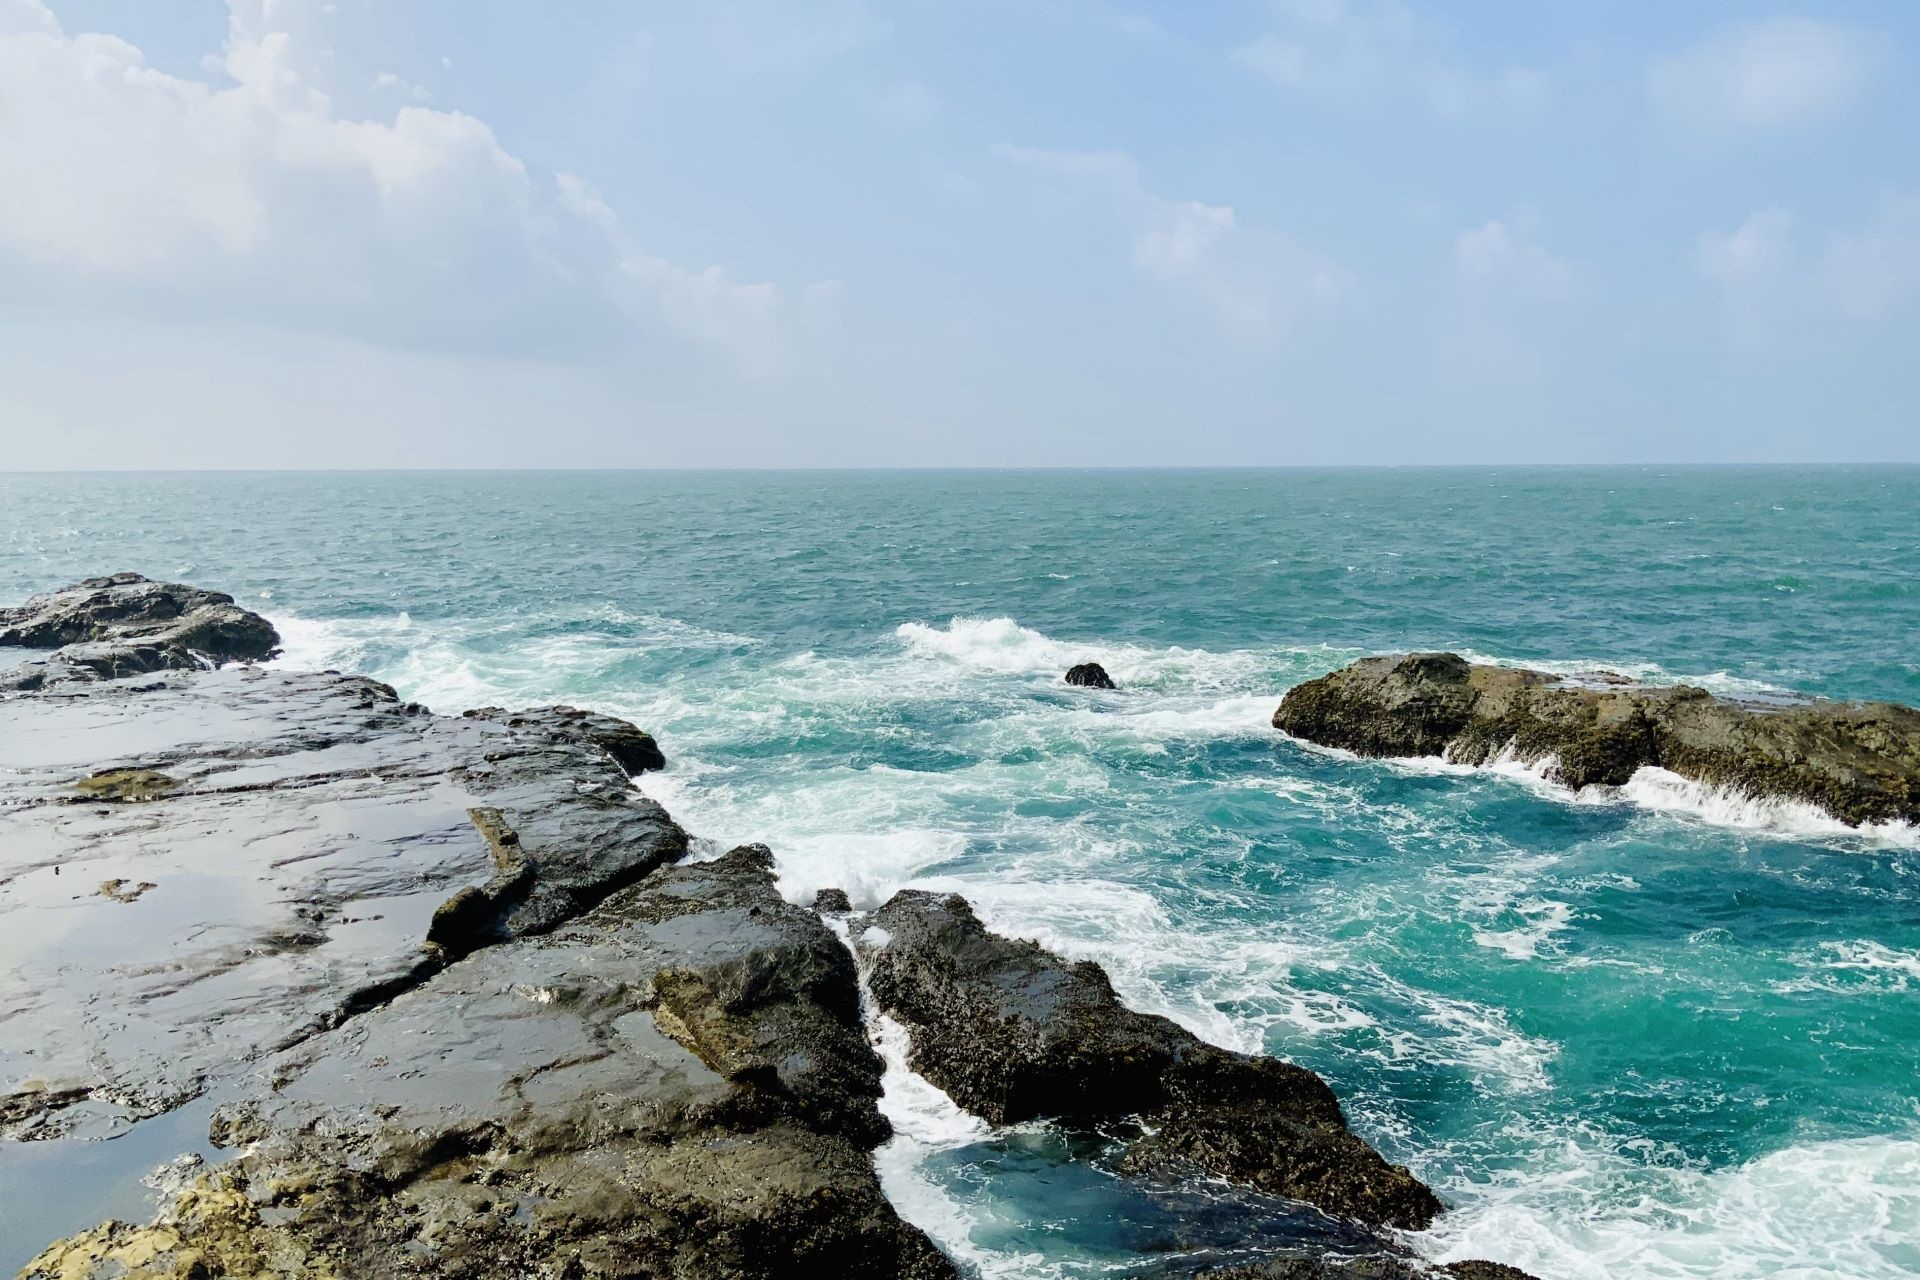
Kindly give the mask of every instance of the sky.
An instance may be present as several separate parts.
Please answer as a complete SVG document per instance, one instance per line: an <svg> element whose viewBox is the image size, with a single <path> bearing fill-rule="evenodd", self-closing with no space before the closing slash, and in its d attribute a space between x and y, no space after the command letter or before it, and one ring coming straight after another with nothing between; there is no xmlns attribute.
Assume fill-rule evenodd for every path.
<svg viewBox="0 0 1920 1280"><path fill-rule="evenodd" d="M1329 0L573 0L0 0L0 468L805 467L1920 461L1920 7L1901 0L1844 4Z"/></svg>

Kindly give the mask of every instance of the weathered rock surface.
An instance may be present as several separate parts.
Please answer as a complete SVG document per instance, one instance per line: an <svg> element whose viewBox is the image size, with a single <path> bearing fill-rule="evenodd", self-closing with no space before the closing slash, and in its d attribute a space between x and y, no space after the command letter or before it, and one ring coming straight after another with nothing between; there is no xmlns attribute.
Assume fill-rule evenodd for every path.
<svg viewBox="0 0 1920 1280"><path fill-rule="evenodd" d="M518 729L530 728L548 731L560 736L589 742L605 750L629 777L666 768L666 760L654 737L626 721L611 716L562 705L511 712L499 707L478 708L463 713L466 718L493 720Z"/></svg>
<svg viewBox="0 0 1920 1280"><path fill-rule="evenodd" d="M910 1031L912 1067L946 1091L957 1104L996 1124L1050 1116L1084 1123L1140 1115L1151 1132L1130 1148L1125 1164L1138 1171L1184 1165L1370 1224L1423 1229L1442 1207L1436 1196L1402 1167L1391 1165L1349 1130L1335 1096L1317 1075L1293 1064L1211 1047L1169 1020L1125 1008L1099 965L1069 964L1033 943L987 932L963 898L907 890L880 908L857 936L874 999Z"/></svg>
<svg viewBox="0 0 1920 1280"><path fill-rule="evenodd" d="M25 1270L27 1280L125 1273L93 1268L93 1258L153 1249L164 1261L139 1275L194 1276L783 1277L808 1274L936 1280L954 1276L951 1264L884 1201L868 1152L890 1132L877 1107L882 1066L864 1038L852 957L812 913L778 898L766 849L746 846L715 862L666 868L553 931L479 950L412 990L264 1062L251 1096L215 1116L216 1138L247 1153L188 1189L168 1218L148 1228L108 1227L57 1244Z"/></svg>
<svg viewBox="0 0 1920 1280"><path fill-rule="evenodd" d="M0 646L57 650L48 659L11 668L0 677L0 688L30 689L64 681L113 678L171 669L190 669L271 658L278 652L279 634L265 618L238 606L230 595L177 584L154 582L132 572L84 580L73 586L31 598L21 607L0 608Z"/></svg>
<svg viewBox="0 0 1920 1280"><path fill-rule="evenodd" d="M1780 798L1816 805L1847 824L1920 820L1920 710L1896 704L1816 701L1781 703L1725 699L1693 686L1648 687L1605 673L1576 678L1468 662L1453 653L1423 653L1369 658L1290 690L1274 716L1274 726L1300 739L1375 757L1442 756L1461 763L1482 764L1506 752L1529 764L1551 760L1550 775L1571 787L1624 784L1641 767L1657 767L1701 783L1761 798Z"/></svg>
<svg viewBox="0 0 1920 1280"><path fill-rule="evenodd" d="M1064 678L1067 684L1075 686L1111 690L1118 687L1102 666L1097 663L1089 662L1075 665L1069 669Z"/></svg>
<svg viewBox="0 0 1920 1280"><path fill-rule="evenodd" d="M685 853L686 835L595 745L554 728L436 717L401 704L389 688L361 678L236 666L0 696L0 1138L106 1134L189 1099L235 1065L335 1024L482 944L550 929Z"/></svg>
<svg viewBox="0 0 1920 1280"><path fill-rule="evenodd" d="M877 1108L882 1066L866 1040L853 957L816 914L781 900L764 847L686 866L687 837L628 777L663 763L654 740L627 723L569 707L437 717L362 677L206 665L197 658L130 678L40 680L0 695L0 1137L50 1142L111 1135L210 1091L219 1099L212 1138L240 1154L178 1186L154 1223L106 1223L52 1245L22 1273L31 1280L424 1277L856 1277L948 1280L953 1266L884 1200L870 1153L891 1131ZM7 615L38 643L164 616L174 595L119 581L73 608L42 602Z"/></svg>

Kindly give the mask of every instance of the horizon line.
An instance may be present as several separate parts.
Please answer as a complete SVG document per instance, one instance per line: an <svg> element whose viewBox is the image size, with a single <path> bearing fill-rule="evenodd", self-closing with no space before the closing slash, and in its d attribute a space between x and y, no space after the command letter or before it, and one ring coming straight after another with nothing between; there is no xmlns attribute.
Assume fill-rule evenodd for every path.
<svg viewBox="0 0 1920 1280"><path fill-rule="evenodd" d="M764 467L706 466L396 466L344 467L0 468L0 477L180 475L661 475L684 474L793 475L816 474L1022 474L1192 472L1458 471L1477 470L1586 471L1613 470L1716 470L1920 468L1920 460L1869 460L1775 461L1456 462L1238 463L1075 465L868 465Z"/></svg>

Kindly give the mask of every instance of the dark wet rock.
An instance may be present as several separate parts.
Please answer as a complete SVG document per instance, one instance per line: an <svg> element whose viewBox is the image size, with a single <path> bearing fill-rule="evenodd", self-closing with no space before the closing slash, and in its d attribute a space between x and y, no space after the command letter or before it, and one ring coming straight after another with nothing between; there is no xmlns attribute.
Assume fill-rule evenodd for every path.
<svg viewBox="0 0 1920 1280"><path fill-rule="evenodd" d="M844 890L836 888L823 888L817 892L813 904L813 909L822 914L846 914L851 912L852 906L849 897Z"/></svg>
<svg viewBox="0 0 1920 1280"><path fill-rule="evenodd" d="M1465 764L1483 764L1507 752L1529 764L1551 760L1549 775L1571 787L1624 784L1640 767L1658 767L1695 781L1758 798L1779 798L1815 805L1847 824L1920 820L1920 710L1896 704L1822 701L1772 702L1719 698L1700 688L1643 686L1614 677L1558 676L1536 671L1469 663L1455 654L1425 653L1369 658L1290 690L1273 718L1276 727L1300 739L1375 757L1440 756Z"/></svg>
<svg viewBox="0 0 1920 1280"><path fill-rule="evenodd" d="M479 951L344 1026L309 1039L264 1063L251 1097L221 1109L214 1126L222 1143L251 1145L234 1163L190 1186L168 1217L145 1229L111 1225L58 1244L25 1271L26 1280L63 1280L103 1251L158 1250L166 1278L201 1275L179 1261L196 1250L220 1274L259 1276L610 1277L740 1278L830 1275L877 1280L952 1280L953 1266L885 1202L869 1154L889 1131L877 1108L881 1069L861 1027L852 957L815 915L778 898L766 849L748 846L713 862L668 867L558 928Z"/></svg>
<svg viewBox="0 0 1920 1280"><path fill-rule="evenodd" d="M875 1001L910 1031L912 1065L966 1109L1000 1125L1044 1116L1089 1123L1142 1116L1150 1133L1130 1147L1124 1163L1136 1172L1188 1167L1374 1225L1424 1228L1442 1207L1433 1193L1402 1167L1389 1164L1348 1129L1337 1100L1319 1076L1294 1064L1231 1052L1205 1043L1170 1020L1125 1008L1101 967L1088 961L1070 965L1034 943L991 934L959 896L906 891L872 915L857 939Z"/></svg>
<svg viewBox="0 0 1920 1280"><path fill-rule="evenodd" d="M1076 665L1069 669L1065 676L1065 680L1069 685L1099 689L1117 689L1116 685L1102 666L1097 663L1089 662Z"/></svg>
<svg viewBox="0 0 1920 1280"><path fill-rule="evenodd" d="M1506 1265L1476 1260L1437 1266L1399 1254L1382 1254L1363 1257L1291 1257L1271 1260L1255 1265L1215 1270L1202 1273L1196 1280L1537 1280L1530 1274Z"/></svg>
<svg viewBox="0 0 1920 1280"><path fill-rule="evenodd" d="M70 587L33 597L20 607L0 608L0 646L58 650L47 659L9 670L0 688L31 689L76 680L111 679L148 673L264 660L277 654L280 636L268 620L237 605L230 595L177 584L151 581L136 573L122 573L87 580Z"/></svg>
<svg viewBox="0 0 1920 1280"><path fill-rule="evenodd" d="M23 1273L31 1280L416 1277L713 1280L803 1275L952 1280L953 1266L883 1198L871 1152L891 1131L878 1108L882 1066L865 1038L854 959L816 913L781 900L763 846L687 866L687 836L628 780L646 736L615 719L569 710L435 717L365 678L230 666L0 695L0 1138L54 1141L112 1134L208 1092L220 1099L212 1134L235 1158L180 1180L154 1223L106 1223L54 1244Z"/></svg>
<svg viewBox="0 0 1920 1280"><path fill-rule="evenodd" d="M402 705L388 687L358 677L230 667L0 696L0 1138L107 1135L198 1095L212 1080L385 1000L480 945L549 930L685 854L686 836L596 745L545 728L430 716ZM158 885L133 901L92 891L105 882ZM501 845L515 849L521 864L503 870Z"/></svg>
<svg viewBox="0 0 1920 1280"><path fill-rule="evenodd" d="M630 777L666 768L665 758L654 737L628 722L611 716L562 705L515 711L494 707L480 708L463 713L468 718L493 720L517 728L533 728L588 742L605 750Z"/></svg>

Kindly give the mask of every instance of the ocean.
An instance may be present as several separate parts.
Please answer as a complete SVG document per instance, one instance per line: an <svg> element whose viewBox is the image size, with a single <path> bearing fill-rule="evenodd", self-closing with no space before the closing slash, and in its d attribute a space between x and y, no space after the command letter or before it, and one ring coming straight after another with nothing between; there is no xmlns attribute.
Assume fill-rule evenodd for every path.
<svg viewBox="0 0 1920 1280"><path fill-rule="evenodd" d="M362 671L439 710L566 701L625 716L659 736L671 768L642 782L710 851L765 841L794 900L835 885L869 908L907 885L963 892L990 926L1105 965L1123 997L1223 1045L1291 1057L1328 1077L1364 1136L1433 1184L1454 1208L1415 1245L1437 1259L1488 1257L1555 1278L1887 1277L1920 1273L1920 832L1901 826L1853 832L1802 807L1757 803L1644 773L1623 789L1567 794L1524 769L1360 760L1286 739L1269 722L1287 688L1367 654L1423 647L1559 671L1603 668L1717 692L1920 700L1920 468L1613 468L1109 472L0 475L0 601L123 568L228 591L281 626L290 665ZM1193 1210L1147 1200L1067 1159L1073 1142L1040 1126L990 1132L909 1073L892 1042L887 1109L900 1133L879 1158L895 1204L986 1278L1144 1274ZM1069 689L1060 675L1084 659L1104 663L1119 691Z"/></svg>

